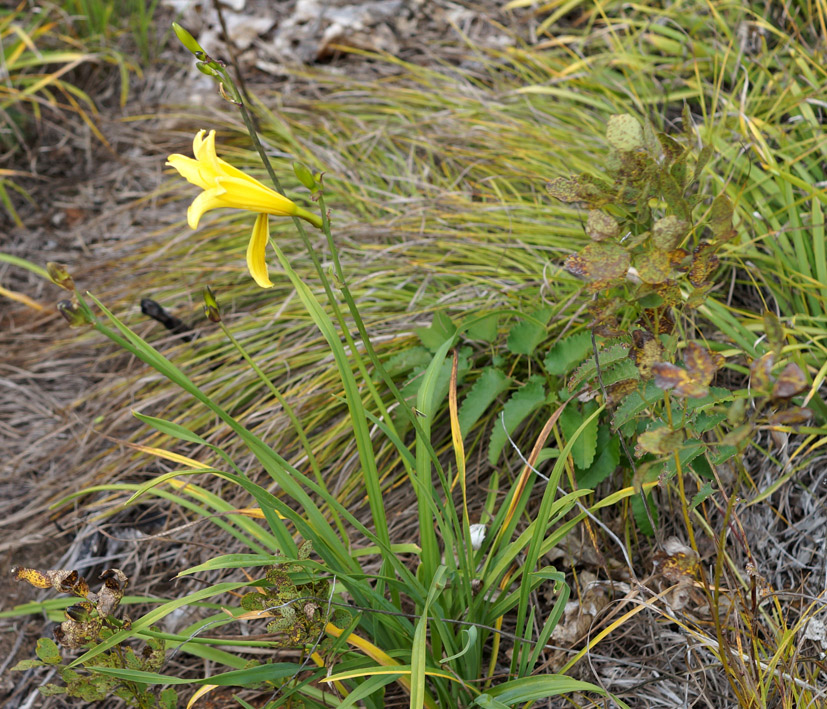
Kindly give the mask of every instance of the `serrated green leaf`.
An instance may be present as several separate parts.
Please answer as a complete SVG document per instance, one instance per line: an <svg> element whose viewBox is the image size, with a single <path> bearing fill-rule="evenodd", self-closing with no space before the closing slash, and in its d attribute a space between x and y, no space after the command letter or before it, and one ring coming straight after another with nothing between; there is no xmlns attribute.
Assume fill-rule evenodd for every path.
<svg viewBox="0 0 827 709"><path fill-rule="evenodd" d="M598 421L596 417L585 428L575 442L571 451L571 455L577 469L584 470L591 466L597 449L597 441ZM597 403L592 401L584 404L580 412L571 403L562 413L559 420L561 428L566 440L571 439L584 420L597 409Z"/></svg>
<svg viewBox="0 0 827 709"><path fill-rule="evenodd" d="M435 314L431 325L426 328L418 328L414 331L424 346L433 353L447 340L455 335L457 328L450 317L444 311L440 311Z"/></svg>
<svg viewBox="0 0 827 709"><path fill-rule="evenodd" d="M556 343L549 351L544 360L544 365L549 374L560 376L566 374L583 361L592 350L592 344L591 333L584 331L565 338Z"/></svg>
<svg viewBox="0 0 827 709"><path fill-rule="evenodd" d="M681 465L684 470L699 456L705 452L706 447L701 441L695 440L687 440L679 451L678 455ZM660 475L666 478L670 478L676 471L675 456L670 456L663 464Z"/></svg>
<svg viewBox="0 0 827 709"><path fill-rule="evenodd" d="M488 459L492 465L496 464L505 445L517 426L544 403L546 395L542 376L533 375L524 386L513 394L503 408L502 417L498 416L494 424L490 441ZM505 431L503 427L503 420L505 424Z"/></svg>
<svg viewBox="0 0 827 709"><path fill-rule="evenodd" d="M692 498L690 506L690 510L693 510L706 499L716 492L711 482L706 482Z"/></svg>
<svg viewBox="0 0 827 709"><path fill-rule="evenodd" d="M629 349L626 345L620 344L615 344L598 351L598 354L602 375L607 367L618 362L625 360L629 361ZM596 377L597 373L597 367L593 356L587 359L577 370L572 376L569 381L569 389L574 390L578 385L584 381L590 381ZM591 344L591 340L589 337L589 351L592 351ZM637 378L631 376L623 378ZM633 363L632 368L636 370Z"/></svg>
<svg viewBox="0 0 827 709"><path fill-rule="evenodd" d="M632 379L637 380L641 378L637 367L633 361L628 357L628 350L626 350L626 356L606 369L602 369L601 373L604 386L608 387L618 382ZM603 367L603 359L601 355L601 367Z"/></svg>
<svg viewBox="0 0 827 709"><path fill-rule="evenodd" d="M422 368L427 367L431 360L431 354L425 347L415 346L406 349L392 356L384 363L384 367L388 375L392 377L398 376L419 367Z"/></svg>
<svg viewBox="0 0 827 709"><path fill-rule="evenodd" d="M465 330L467 337L472 340L482 341L488 343L492 342L496 339L498 334L499 314L495 313L486 317L480 318L475 318L475 322Z"/></svg>
<svg viewBox="0 0 827 709"><path fill-rule="evenodd" d="M493 367L486 367L463 400L458 412L458 418L461 432L463 437L467 434L496 398L500 394L507 389L511 381L501 370Z"/></svg>
<svg viewBox="0 0 827 709"><path fill-rule="evenodd" d="M521 320L511 327L507 340L507 347L512 354L531 355L536 347L546 338L547 332L546 327L538 323L547 323L552 313L551 308L541 308L531 313L532 320Z"/></svg>
<svg viewBox="0 0 827 709"><path fill-rule="evenodd" d="M687 411L694 411L703 409L711 405L725 402L733 400L733 395L730 390L720 387L710 387L709 392L705 397L696 399L686 399L685 402Z"/></svg>
<svg viewBox="0 0 827 709"><path fill-rule="evenodd" d="M611 475L619 465L620 459L620 440L618 435L613 434L609 426L601 425L598 430L597 443L597 455L588 470L577 471L576 478L579 487L593 489Z"/></svg>
<svg viewBox="0 0 827 709"><path fill-rule="evenodd" d="M627 396L617 408L612 419L612 426L615 431L628 422L635 418L636 415L644 410L663 397L663 391L650 380L642 392L638 389Z"/></svg>

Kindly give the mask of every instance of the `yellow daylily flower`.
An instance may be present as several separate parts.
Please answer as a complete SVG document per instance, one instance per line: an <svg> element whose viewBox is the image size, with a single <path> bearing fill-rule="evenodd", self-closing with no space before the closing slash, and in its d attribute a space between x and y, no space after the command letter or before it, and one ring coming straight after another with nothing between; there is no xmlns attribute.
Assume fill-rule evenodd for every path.
<svg viewBox="0 0 827 709"><path fill-rule="evenodd" d="M180 154L170 155L166 164L174 168L188 181L204 190L191 204L187 212L188 224L192 229L196 229L202 215L211 209L222 208L242 209L258 213L247 251L247 263L250 274L259 286L267 289L273 285L268 276L265 254L266 246L269 240L269 226L268 215L300 217L318 228L322 227L322 219L317 215L302 208L287 198L217 157L215 146L215 131L207 132L201 129L196 135L193 142L194 159Z"/></svg>

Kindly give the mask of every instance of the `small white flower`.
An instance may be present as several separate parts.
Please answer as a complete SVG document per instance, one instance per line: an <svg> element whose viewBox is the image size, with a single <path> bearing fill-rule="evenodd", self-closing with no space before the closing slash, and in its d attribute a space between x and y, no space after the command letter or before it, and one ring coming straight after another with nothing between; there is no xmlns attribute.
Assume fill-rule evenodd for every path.
<svg viewBox="0 0 827 709"><path fill-rule="evenodd" d="M473 550L479 550L481 547L486 535L486 525L482 524L472 524L470 527L470 537Z"/></svg>

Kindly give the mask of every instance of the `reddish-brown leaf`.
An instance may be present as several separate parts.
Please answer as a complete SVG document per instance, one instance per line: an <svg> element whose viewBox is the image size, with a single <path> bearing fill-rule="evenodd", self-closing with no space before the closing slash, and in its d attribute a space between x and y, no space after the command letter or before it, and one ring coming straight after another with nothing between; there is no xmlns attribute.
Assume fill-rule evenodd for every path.
<svg viewBox="0 0 827 709"><path fill-rule="evenodd" d="M685 350L683 358L690 376L695 380L705 385L709 384L716 371L723 365L724 361L723 357L717 353L713 353L694 342L689 342Z"/></svg>
<svg viewBox="0 0 827 709"><path fill-rule="evenodd" d="M752 362L750 369L751 386L754 389L764 393L769 393L771 382L772 384L771 371L775 358L774 352L768 352Z"/></svg>
<svg viewBox="0 0 827 709"><path fill-rule="evenodd" d="M781 372L776 380L772 390L772 398L777 399L789 399L804 391L807 387L807 382L806 377L800 367L796 364L791 362Z"/></svg>
<svg viewBox="0 0 827 709"><path fill-rule="evenodd" d="M769 418L769 422L774 425L793 425L807 423L814 415L810 409L797 406L773 413Z"/></svg>
<svg viewBox="0 0 827 709"><path fill-rule="evenodd" d="M708 393L708 386L692 378L685 369L669 363L660 362L652 365L655 384L660 388L666 390L674 390L675 394L681 397L696 398L704 398Z"/></svg>

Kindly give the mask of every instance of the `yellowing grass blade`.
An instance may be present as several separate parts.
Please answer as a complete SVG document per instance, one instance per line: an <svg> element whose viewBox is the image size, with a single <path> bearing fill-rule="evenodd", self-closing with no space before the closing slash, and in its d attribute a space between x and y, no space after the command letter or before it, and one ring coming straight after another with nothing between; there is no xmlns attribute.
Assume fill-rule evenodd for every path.
<svg viewBox="0 0 827 709"><path fill-rule="evenodd" d="M186 705L186 709L190 709L194 705L197 700L210 692L214 689L218 687L218 685L204 685L197 690L192 696Z"/></svg>

